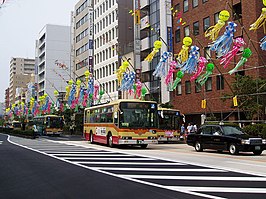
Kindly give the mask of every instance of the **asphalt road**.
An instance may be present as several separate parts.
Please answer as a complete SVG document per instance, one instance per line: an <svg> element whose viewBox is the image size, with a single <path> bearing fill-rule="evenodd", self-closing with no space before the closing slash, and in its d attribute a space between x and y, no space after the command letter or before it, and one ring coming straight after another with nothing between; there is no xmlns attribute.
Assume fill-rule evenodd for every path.
<svg viewBox="0 0 266 199"><path fill-rule="evenodd" d="M210 152L196 153L193 149L183 144L167 145L150 145L148 149L130 148L116 148L112 149L102 145L89 144L87 141L74 141L63 136L58 138L39 138L34 140L12 137L8 140L15 145L13 145L5 141L0 146L0 159L4 158L4 164L0 166L0 179L5 179L8 183L1 182L0 197L5 196L4 198L32 198L104 198L199 198L239 198L243 199L247 198L256 197L256 199L265 198L266 190L266 179L264 175L257 175L252 172L246 172L239 167L240 172L237 172L220 164L228 161L229 157L233 157L242 162L242 159L251 159L255 157L257 162L261 161L262 166L265 159L265 153L261 156L231 156L226 153L219 154ZM6 136L0 136L0 140L5 140ZM10 171L5 174L5 170ZM33 185L35 189L30 188ZM209 164L213 161L213 165ZM33 194L29 193L31 190Z"/></svg>
<svg viewBox="0 0 266 199"><path fill-rule="evenodd" d="M118 198L139 199L144 198L163 199L184 198L191 198L191 195L163 189L134 182L108 175L62 161L24 148L10 143L7 140L7 135L0 135L0 198L10 199L25 198L29 199L34 198L43 199L62 199L72 198L77 199L88 198L97 199ZM193 198L200 198L202 197L193 196Z"/></svg>

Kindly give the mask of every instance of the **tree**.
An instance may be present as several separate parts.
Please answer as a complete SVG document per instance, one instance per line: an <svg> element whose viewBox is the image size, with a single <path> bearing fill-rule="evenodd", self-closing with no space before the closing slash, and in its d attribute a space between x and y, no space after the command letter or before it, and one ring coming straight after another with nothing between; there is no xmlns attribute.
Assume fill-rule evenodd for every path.
<svg viewBox="0 0 266 199"><path fill-rule="evenodd" d="M245 113L247 119L265 119L265 115L264 111L266 106L266 80L258 78L254 79L253 78L249 76L245 76L237 75L235 78L235 82L233 82L232 86L234 93L237 97L239 109Z"/></svg>

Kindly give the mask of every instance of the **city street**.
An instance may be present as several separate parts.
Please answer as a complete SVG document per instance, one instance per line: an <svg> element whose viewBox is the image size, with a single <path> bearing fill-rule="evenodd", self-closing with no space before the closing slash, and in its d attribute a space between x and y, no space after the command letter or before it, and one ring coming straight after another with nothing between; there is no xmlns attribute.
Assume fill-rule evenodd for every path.
<svg viewBox="0 0 266 199"><path fill-rule="evenodd" d="M93 193L93 198L208 198L249 198L253 196L260 198L265 198L266 190L266 174L265 170L266 164L266 152L259 156L255 156L250 153L244 153L237 156L230 156L228 152L218 153L213 151L195 152L193 148L183 144L169 144L151 145L146 149L125 147L111 148L102 145L90 144L85 140L74 141L66 137L39 138L34 140L12 137L7 141L7 136L1 135L0 140L4 142L0 145L1 161L1 184L1 194L5 198L17 198L22 195L26 198L84 198Z"/></svg>

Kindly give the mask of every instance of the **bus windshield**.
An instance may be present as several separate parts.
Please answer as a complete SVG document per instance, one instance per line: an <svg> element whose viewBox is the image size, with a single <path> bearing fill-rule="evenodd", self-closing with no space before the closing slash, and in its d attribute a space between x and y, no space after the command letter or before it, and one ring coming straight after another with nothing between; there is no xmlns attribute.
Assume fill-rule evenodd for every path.
<svg viewBox="0 0 266 199"><path fill-rule="evenodd" d="M119 118L120 124L120 128L156 128L157 126L157 105L154 103L147 103L143 102L139 103L140 102L124 102L120 103L120 120Z"/></svg>
<svg viewBox="0 0 266 199"><path fill-rule="evenodd" d="M178 111L174 111L164 110L158 112L159 116L159 128L162 129L167 129L171 130L178 129L179 127L180 113Z"/></svg>
<svg viewBox="0 0 266 199"><path fill-rule="evenodd" d="M47 126L51 128L62 128L63 124L63 118L61 117L47 117Z"/></svg>

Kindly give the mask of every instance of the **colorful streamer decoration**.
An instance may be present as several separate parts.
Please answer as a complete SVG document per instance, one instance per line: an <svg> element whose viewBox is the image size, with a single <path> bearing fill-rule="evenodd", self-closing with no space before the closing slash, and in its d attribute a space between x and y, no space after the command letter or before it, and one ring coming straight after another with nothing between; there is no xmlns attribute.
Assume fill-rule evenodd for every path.
<svg viewBox="0 0 266 199"><path fill-rule="evenodd" d="M208 63L207 65L205 74L202 74L196 81L196 83L200 84L202 86L207 81L209 77L213 72L214 68L214 64L212 63Z"/></svg>
<svg viewBox="0 0 266 199"><path fill-rule="evenodd" d="M158 40L157 39L154 43L154 47L152 51L145 59L145 61L151 62L153 58L156 54L157 52L158 54L159 50L162 46L162 42Z"/></svg>
<svg viewBox="0 0 266 199"><path fill-rule="evenodd" d="M261 42L260 46L262 50L266 50L266 36L265 36L259 41Z"/></svg>
<svg viewBox="0 0 266 199"><path fill-rule="evenodd" d="M239 67L243 66L247 61L250 56L252 55L252 50L251 52L250 48L245 48L243 52L242 56L240 60L237 64L234 69L230 70L229 73L231 75L237 71Z"/></svg>
<svg viewBox="0 0 266 199"><path fill-rule="evenodd" d="M207 63L208 62L205 57L200 57L199 60L198 68L196 73L190 78L190 81L192 81L196 79L203 71L204 70Z"/></svg>
<svg viewBox="0 0 266 199"><path fill-rule="evenodd" d="M171 61L170 64L170 68L167 75L166 76L165 80L165 84L168 85L173 81L173 76L174 72L178 72L176 71L176 67L177 63L175 61Z"/></svg>
<svg viewBox="0 0 266 199"><path fill-rule="evenodd" d="M166 75L166 63L168 59L171 54L170 52L163 52L163 53L158 64L157 65L154 72L153 71L153 76L158 77L165 77Z"/></svg>
<svg viewBox="0 0 266 199"><path fill-rule="evenodd" d="M117 77L118 81L118 85L121 85L123 77L123 72L124 74L129 66L129 62L128 61L124 61L117 71L116 72Z"/></svg>
<svg viewBox="0 0 266 199"><path fill-rule="evenodd" d="M226 21L228 21L229 17L230 17L230 13L226 10L224 10L219 13L219 19L216 25L214 26L209 27L205 32L205 37L208 38L208 36L210 40L215 41L217 38L222 27L224 26Z"/></svg>
<svg viewBox="0 0 266 199"><path fill-rule="evenodd" d="M184 64L184 65L181 70L184 72L191 74L197 70L197 65L199 57L199 48L196 46L191 46L190 55L189 53L189 58L187 60Z"/></svg>
<svg viewBox="0 0 266 199"><path fill-rule="evenodd" d="M188 58L189 54L188 56L189 52L189 48L192 44L192 40L191 37L186 37L183 39L183 43L182 48L178 54L177 60L181 63L185 62Z"/></svg>
<svg viewBox="0 0 266 199"><path fill-rule="evenodd" d="M182 71L178 71L177 74L177 76L173 84L172 89L172 90L176 89L176 88L178 84L184 76L184 72Z"/></svg>
<svg viewBox="0 0 266 199"><path fill-rule="evenodd" d="M221 36L215 41L210 50L215 51L217 53L217 57L221 57L227 54L229 51L233 42L234 33L236 30L236 28L237 24L233 22L228 22L228 26L226 26L226 30L222 36Z"/></svg>
<svg viewBox="0 0 266 199"><path fill-rule="evenodd" d="M241 47L243 47L245 44L244 40L242 39L244 38L239 38L241 37L237 38L236 39L234 43L233 49L230 51L221 59L220 64L224 64L224 66L222 67L227 68L227 65L228 67L230 61L234 58L239 51Z"/></svg>
<svg viewBox="0 0 266 199"><path fill-rule="evenodd" d="M250 29L248 30L255 30L255 31L261 27L263 26L264 28L264 33L266 33L266 8L262 8L262 12L258 19L252 24L250 25ZM266 5L266 0L263 0L263 3L265 7Z"/></svg>

